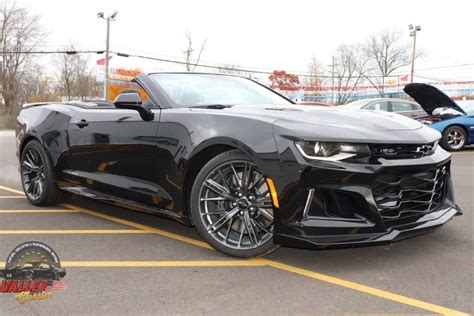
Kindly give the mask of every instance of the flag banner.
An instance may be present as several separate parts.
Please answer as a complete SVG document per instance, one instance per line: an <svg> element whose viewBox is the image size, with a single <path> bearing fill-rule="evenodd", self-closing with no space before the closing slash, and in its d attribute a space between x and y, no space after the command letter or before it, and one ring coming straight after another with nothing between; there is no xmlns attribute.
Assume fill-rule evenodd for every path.
<svg viewBox="0 0 474 316"><path fill-rule="evenodd" d="M97 60L96 63L98 65L105 65L105 58L104 58ZM114 56L109 56L108 60L110 61L110 59Z"/></svg>

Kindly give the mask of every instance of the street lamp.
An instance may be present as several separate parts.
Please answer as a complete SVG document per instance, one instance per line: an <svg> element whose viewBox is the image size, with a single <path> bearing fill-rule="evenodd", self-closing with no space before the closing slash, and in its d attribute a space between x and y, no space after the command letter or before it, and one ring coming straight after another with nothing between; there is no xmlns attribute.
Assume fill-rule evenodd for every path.
<svg viewBox="0 0 474 316"><path fill-rule="evenodd" d="M105 68L104 87L104 97L105 101L108 101L108 94L107 83L109 75L109 50L110 28L110 21L114 21L118 13L118 11L114 11L112 14L107 17L105 16L104 12L99 12L96 16L100 19L104 19L106 22L106 40L105 61Z"/></svg>
<svg viewBox="0 0 474 316"><path fill-rule="evenodd" d="M410 36L413 37L413 50L412 55L411 74L411 81L413 84L414 70L415 59L416 49L416 35L418 31L421 31L421 27L419 25L413 26L411 23L409 26L410 34Z"/></svg>

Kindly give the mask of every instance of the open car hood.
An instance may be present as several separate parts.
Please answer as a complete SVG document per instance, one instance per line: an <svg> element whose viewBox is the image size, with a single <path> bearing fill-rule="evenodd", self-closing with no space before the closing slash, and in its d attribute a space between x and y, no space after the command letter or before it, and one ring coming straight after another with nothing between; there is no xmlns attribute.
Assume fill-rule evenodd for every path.
<svg viewBox="0 0 474 316"><path fill-rule="evenodd" d="M406 85L403 90L406 93L418 102L430 116L436 108L445 107L451 108L464 114L467 113L460 107L450 98L445 94L433 86L421 83L412 83Z"/></svg>

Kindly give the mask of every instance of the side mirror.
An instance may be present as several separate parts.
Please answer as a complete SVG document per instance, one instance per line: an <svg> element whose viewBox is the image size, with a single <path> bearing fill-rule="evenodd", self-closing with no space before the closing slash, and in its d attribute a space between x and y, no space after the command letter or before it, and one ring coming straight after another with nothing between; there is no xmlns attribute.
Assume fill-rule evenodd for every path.
<svg viewBox="0 0 474 316"><path fill-rule="evenodd" d="M127 109L134 110L138 111L141 117L145 121L150 121L154 119L154 113L147 108L142 106L142 102L140 96L137 92L126 92L118 95L114 101L115 107L121 109Z"/></svg>

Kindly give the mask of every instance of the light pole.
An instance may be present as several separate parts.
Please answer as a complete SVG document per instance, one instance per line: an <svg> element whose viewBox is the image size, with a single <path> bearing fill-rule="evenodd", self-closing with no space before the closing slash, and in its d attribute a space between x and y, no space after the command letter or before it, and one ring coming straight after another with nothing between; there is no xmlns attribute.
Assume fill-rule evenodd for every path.
<svg viewBox="0 0 474 316"><path fill-rule="evenodd" d="M419 25L413 26L411 23L409 26L410 32L410 36L413 37L413 50L412 54L411 73L411 78L410 82L413 83L414 73L414 68L416 52L416 36L418 31L421 31L421 27Z"/></svg>
<svg viewBox="0 0 474 316"><path fill-rule="evenodd" d="M106 21L106 40L105 61L105 68L104 87L104 97L105 101L108 101L108 94L107 83L109 75L109 54L110 26L110 21L114 21L118 13L119 12L115 11L110 15L106 17L105 18L104 12L99 12L97 15L98 18L103 19Z"/></svg>

